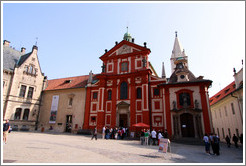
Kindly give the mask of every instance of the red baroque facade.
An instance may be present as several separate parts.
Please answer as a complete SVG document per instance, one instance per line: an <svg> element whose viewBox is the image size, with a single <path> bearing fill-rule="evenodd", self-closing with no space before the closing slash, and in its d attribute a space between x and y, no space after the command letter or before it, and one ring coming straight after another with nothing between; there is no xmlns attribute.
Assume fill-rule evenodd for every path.
<svg viewBox="0 0 246 166"><path fill-rule="evenodd" d="M209 133L211 130L211 119L209 113L209 109L207 89L211 85L211 81L199 78L195 78L193 74L188 70L188 66L186 56L182 56L176 57L172 55L171 61L174 65L173 73L169 79L165 78L164 65L163 68L162 78L158 77L154 69L148 60L151 50L146 47L146 43L142 46L135 44L128 33L126 33L123 40L108 51L105 49L105 54L100 57L103 63L101 74L93 75L90 72L90 77L88 81L87 88L85 112L85 117L83 127L85 129L92 129L97 127L100 132L103 126L114 127L127 127L131 131L135 131L133 124L142 122L150 125L151 129L162 130L167 129L169 134L175 137L201 137L205 132ZM173 53L179 51L179 43L176 35Z"/></svg>

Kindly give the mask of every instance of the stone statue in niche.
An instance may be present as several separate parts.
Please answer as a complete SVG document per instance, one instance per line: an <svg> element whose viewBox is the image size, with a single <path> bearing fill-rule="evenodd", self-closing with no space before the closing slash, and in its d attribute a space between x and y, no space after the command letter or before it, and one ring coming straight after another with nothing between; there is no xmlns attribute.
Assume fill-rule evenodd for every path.
<svg viewBox="0 0 246 166"><path fill-rule="evenodd" d="M173 108L174 110L177 109L176 105L176 101L173 101Z"/></svg>
<svg viewBox="0 0 246 166"><path fill-rule="evenodd" d="M183 107L186 108L188 107L188 101L186 93L185 95L184 93L182 97L183 99Z"/></svg>
<svg viewBox="0 0 246 166"><path fill-rule="evenodd" d="M147 62L145 58L142 59L143 65L143 67L146 67L146 64Z"/></svg>
<svg viewBox="0 0 246 166"><path fill-rule="evenodd" d="M102 67L101 65L102 69L102 73L105 72L105 68L106 68L105 64L103 63Z"/></svg>
<svg viewBox="0 0 246 166"><path fill-rule="evenodd" d="M199 108L199 103L196 99L195 101L195 107L196 109Z"/></svg>

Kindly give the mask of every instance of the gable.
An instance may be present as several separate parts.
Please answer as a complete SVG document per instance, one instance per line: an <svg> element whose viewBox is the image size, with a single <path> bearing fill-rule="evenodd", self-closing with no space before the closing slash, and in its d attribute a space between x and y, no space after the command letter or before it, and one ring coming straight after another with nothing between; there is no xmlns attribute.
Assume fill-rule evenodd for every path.
<svg viewBox="0 0 246 166"><path fill-rule="evenodd" d="M122 41L118 44L113 47L113 48L108 51L103 55L99 58L103 60L106 59L111 58L115 56L125 55L130 53L134 53L144 51L151 51L147 48L143 47L131 42L124 40Z"/></svg>

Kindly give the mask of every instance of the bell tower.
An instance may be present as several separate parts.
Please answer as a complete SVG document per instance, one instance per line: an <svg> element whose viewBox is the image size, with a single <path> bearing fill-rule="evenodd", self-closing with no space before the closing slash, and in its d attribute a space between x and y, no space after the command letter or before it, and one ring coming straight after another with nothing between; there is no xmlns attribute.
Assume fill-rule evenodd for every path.
<svg viewBox="0 0 246 166"><path fill-rule="evenodd" d="M175 39L173 48L171 58L170 57L171 65L171 72L172 74L175 70L178 64L181 64L188 69L188 57L187 57L183 48L179 41L178 37L177 36L177 30L175 33ZM178 66L181 67L181 65Z"/></svg>

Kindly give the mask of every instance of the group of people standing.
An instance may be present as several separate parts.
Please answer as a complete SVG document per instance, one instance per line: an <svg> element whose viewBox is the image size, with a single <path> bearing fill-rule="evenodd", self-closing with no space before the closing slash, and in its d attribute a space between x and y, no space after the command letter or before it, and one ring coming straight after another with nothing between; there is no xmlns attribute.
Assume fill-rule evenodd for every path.
<svg viewBox="0 0 246 166"><path fill-rule="evenodd" d="M123 139L128 136L128 128L122 127L116 128L118 127L112 128L109 129L109 127L105 126L102 128L102 139ZM93 131L91 140L93 140L94 137L97 141L97 128L95 127Z"/></svg>
<svg viewBox="0 0 246 166"><path fill-rule="evenodd" d="M102 130L102 139L123 139L128 136L128 128L122 127L117 128L117 127L112 128L108 129L110 128L106 126L104 126Z"/></svg>
<svg viewBox="0 0 246 166"><path fill-rule="evenodd" d="M219 136L213 133L209 134L211 135L206 134L204 135L203 140L205 144L205 150L207 154L212 155L220 155L220 138L218 137ZM213 153L210 153L210 145L212 148Z"/></svg>
<svg viewBox="0 0 246 166"><path fill-rule="evenodd" d="M156 132L154 128L151 132L150 129L143 129L142 128L140 137L141 145L145 144L146 145L151 145L149 144L155 145L159 145L160 139L163 138L168 138L168 134L166 129L165 132L164 132L160 130L159 130Z"/></svg>
<svg viewBox="0 0 246 166"><path fill-rule="evenodd" d="M212 155L220 155L220 140L219 136L213 133L209 134L211 135L206 134L204 135L203 140L205 144L205 150L207 154ZM232 139L234 143L236 148L238 148L238 140L239 140L237 136L234 134L232 138ZM231 140L229 136L227 135L225 139L228 147L230 147L231 143ZM243 140L243 135L241 134L240 139L241 144ZM210 145L212 148L213 153L210 153Z"/></svg>

